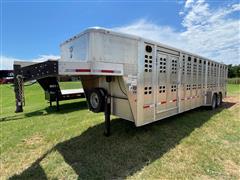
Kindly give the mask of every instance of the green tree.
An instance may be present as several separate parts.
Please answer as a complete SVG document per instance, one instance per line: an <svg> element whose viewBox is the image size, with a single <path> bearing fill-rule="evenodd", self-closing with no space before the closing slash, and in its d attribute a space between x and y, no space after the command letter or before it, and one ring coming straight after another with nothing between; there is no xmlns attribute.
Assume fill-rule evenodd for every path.
<svg viewBox="0 0 240 180"><path fill-rule="evenodd" d="M228 76L229 78L240 77L240 65L234 65L230 64L229 66L228 64Z"/></svg>

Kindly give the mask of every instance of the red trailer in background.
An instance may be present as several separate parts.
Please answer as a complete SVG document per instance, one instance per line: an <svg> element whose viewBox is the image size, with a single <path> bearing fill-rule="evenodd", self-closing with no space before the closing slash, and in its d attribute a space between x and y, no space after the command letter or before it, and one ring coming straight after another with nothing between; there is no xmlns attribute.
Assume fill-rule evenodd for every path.
<svg viewBox="0 0 240 180"><path fill-rule="evenodd" d="M6 84L13 83L14 74L13 70L0 70L0 84Z"/></svg>

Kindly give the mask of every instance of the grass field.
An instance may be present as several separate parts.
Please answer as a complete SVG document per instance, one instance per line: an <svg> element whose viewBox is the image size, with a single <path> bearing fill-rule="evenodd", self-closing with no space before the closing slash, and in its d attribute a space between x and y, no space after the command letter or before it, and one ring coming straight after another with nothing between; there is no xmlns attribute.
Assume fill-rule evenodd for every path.
<svg viewBox="0 0 240 180"><path fill-rule="evenodd" d="M14 114L15 106L13 90L10 85L1 85L0 105L1 113L0 121L1 131L0 173L1 179L117 179L125 178L132 179L191 179L195 178L202 179L240 179L240 85L228 85L228 92L229 97L225 99L225 104L213 111L200 108L142 127L137 128L130 122L112 116L112 135L107 138L103 136L103 114L95 114L89 111L84 100L77 100L61 102L61 112L56 112L54 107L50 108L44 98L44 94L37 84L25 88L26 104L24 113ZM79 87L74 84L70 84L71 87ZM63 84L64 88L68 86Z"/></svg>

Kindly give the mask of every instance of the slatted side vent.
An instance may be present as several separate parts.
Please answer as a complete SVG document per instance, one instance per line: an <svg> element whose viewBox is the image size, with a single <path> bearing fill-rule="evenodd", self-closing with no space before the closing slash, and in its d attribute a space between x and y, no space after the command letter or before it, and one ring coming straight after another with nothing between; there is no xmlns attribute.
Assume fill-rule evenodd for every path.
<svg viewBox="0 0 240 180"><path fill-rule="evenodd" d="M152 87L150 86L146 87L144 87L144 93L145 95L150 94L152 94Z"/></svg>
<svg viewBox="0 0 240 180"><path fill-rule="evenodd" d="M195 84L194 83L192 89L195 90L197 89L197 85Z"/></svg>
<svg viewBox="0 0 240 180"><path fill-rule="evenodd" d="M177 89L177 85L172 85L171 88L171 92L176 92Z"/></svg>
<svg viewBox="0 0 240 180"><path fill-rule="evenodd" d="M165 85L161 85L160 87L159 85L159 93L166 93L166 86Z"/></svg>
<svg viewBox="0 0 240 180"><path fill-rule="evenodd" d="M187 75L191 75L191 65L192 65L191 61L191 57L188 57L187 68Z"/></svg>
<svg viewBox="0 0 240 180"><path fill-rule="evenodd" d="M212 78L214 75L214 65L215 64L211 63L211 74Z"/></svg>
<svg viewBox="0 0 240 180"><path fill-rule="evenodd" d="M202 66L203 68L202 64L202 60L199 60L198 69L198 75L201 76L202 72Z"/></svg>
<svg viewBox="0 0 240 180"><path fill-rule="evenodd" d="M145 60L144 67L144 71L147 72L151 73L152 72L153 62L153 57L152 55L153 49L151 45L146 45L145 48Z"/></svg>
<svg viewBox="0 0 240 180"><path fill-rule="evenodd" d="M172 59L172 71L171 69L172 74L177 74L177 60Z"/></svg>
<svg viewBox="0 0 240 180"><path fill-rule="evenodd" d="M215 83L211 85L212 88L216 87L216 84Z"/></svg>
<svg viewBox="0 0 240 180"><path fill-rule="evenodd" d="M152 55L145 55L145 64L144 65L145 69L144 67L145 71L146 72L152 72L152 66L153 64Z"/></svg>
<svg viewBox="0 0 240 180"><path fill-rule="evenodd" d="M182 73L184 76L185 72L185 55L183 55L182 64L183 62L182 69Z"/></svg>
<svg viewBox="0 0 240 180"><path fill-rule="evenodd" d="M204 78L205 77L206 67L206 61L203 61L203 71L202 69L203 73Z"/></svg>
<svg viewBox="0 0 240 180"><path fill-rule="evenodd" d="M217 65L215 63L214 72L214 76L217 77Z"/></svg>
<svg viewBox="0 0 240 180"><path fill-rule="evenodd" d="M207 75L210 76L210 70L211 66L210 68L210 62L208 62L208 69L207 67L208 70Z"/></svg>
<svg viewBox="0 0 240 180"><path fill-rule="evenodd" d="M166 73L166 58L164 58L160 57L159 62L160 66L159 67L159 72L162 73Z"/></svg>
<svg viewBox="0 0 240 180"><path fill-rule="evenodd" d="M223 77L224 77L224 74L223 67L224 66L220 65L220 76Z"/></svg>
<svg viewBox="0 0 240 180"><path fill-rule="evenodd" d="M198 59L194 58L193 69L193 75L195 75L196 77L197 73L197 60Z"/></svg>

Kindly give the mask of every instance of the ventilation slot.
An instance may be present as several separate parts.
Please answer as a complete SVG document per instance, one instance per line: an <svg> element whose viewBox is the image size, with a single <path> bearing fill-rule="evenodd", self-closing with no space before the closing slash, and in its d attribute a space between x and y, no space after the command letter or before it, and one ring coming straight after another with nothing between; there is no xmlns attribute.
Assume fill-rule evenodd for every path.
<svg viewBox="0 0 240 180"><path fill-rule="evenodd" d="M159 60L159 66L160 64L159 68L159 72L162 73L166 73L166 58L162 58L162 56Z"/></svg>
<svg viewBox="0 0 240 180"><path fill-rule="evenodd" d="M166 86L164 85L160 86L159 87L159 93L165 93L166 91Z"/></svg>
<svg viewBox="0 0 240 180"><path fill-rule="evenodd" d="M197 71L197 59L195 57L193 65L193 75L195 75L196 77Z"/></svg>
<svg viewBox="0 0 240 180"><path fill-rule="evenodd" d="M152 56L150 55L145 55L145 61L144 68L145 72L152 72L152 63L153 65L152 60Z"/></svg>
<svg viewBox="0 0 240 180"><path fill-rule="evenodd" d="M183 76L185 72L185 56L183 54L183 61L182 72Z"/></svg>
<svg viewBox="0 0 240 180"><path fill-rule="evenodd" d="M173 58L172 63L172 74L177 74L177 60L174 60Z"/></svg>
<svg viewBox="0 0 240 180"><path fill-rule="evenodd" d="M149 87L145 87L144 89L144 93L145 95L150 94L152 94L152 87L150 85Z"/></svg>
<svg viewBox="0 0 240 180"><path fill-rule="evenodd" d="M201 63L202 61L200 59L198 67L198 71L199 77L202 73L202 64Z"/></svg>
<svg viewBox="0 0 240 180"><path fill-rule="evenodd" d="M177 86L178 85L172 85L171 88L171 92L176 92Z"/></svg>
<svg viewBox="0 0 240 180"><path fill-rule="evenodd" d="M197 85L195 84L194 83L192 89L195 90L197 89Z"/></svg>
<svg viewBox="0 0 240 180"><path fill-rule="evenodd" d="M191 64L192 66L191 61L191 57L188 57L187 68L187 75L191 75Z"/></svg>

